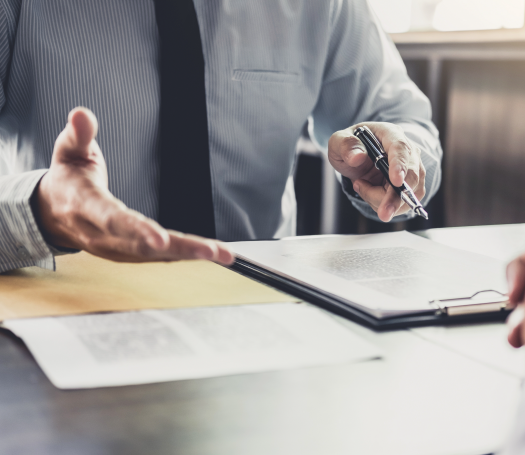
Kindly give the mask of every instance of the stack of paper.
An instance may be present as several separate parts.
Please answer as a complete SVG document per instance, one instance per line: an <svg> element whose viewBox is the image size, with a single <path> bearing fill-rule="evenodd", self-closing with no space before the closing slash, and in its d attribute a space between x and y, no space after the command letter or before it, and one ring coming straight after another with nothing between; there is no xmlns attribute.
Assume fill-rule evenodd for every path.
<svg viewBox="0 0 525 455"><path fill-rule="evenodd" d="M345 328L321 310L305 304L282 303L276 304L130 312L27 319L7 320L3 324L24 340L39 364L55 386L63 389L126 385L274 370L343 362L352 362L379 357L380 351Z"/></svg>

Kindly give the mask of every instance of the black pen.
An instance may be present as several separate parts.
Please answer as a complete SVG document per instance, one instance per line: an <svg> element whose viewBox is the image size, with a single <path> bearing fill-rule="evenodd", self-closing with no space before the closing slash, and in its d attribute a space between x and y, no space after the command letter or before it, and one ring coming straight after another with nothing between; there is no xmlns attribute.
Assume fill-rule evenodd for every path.
<svg viewBox="0 0 525 455"><path fill-rule="evenodd" d="M369 158L374 162L375 167L379 170L401 198L416 214L428 220L428 214L424 209L420 201L418 200L413 191L405 182L399 187L394 186L390 180L389 175L389 170L388 157L381 144L368 127L364 126L363 127L359 127L354 131L354 135L363 143L368 153Z"/></svg>

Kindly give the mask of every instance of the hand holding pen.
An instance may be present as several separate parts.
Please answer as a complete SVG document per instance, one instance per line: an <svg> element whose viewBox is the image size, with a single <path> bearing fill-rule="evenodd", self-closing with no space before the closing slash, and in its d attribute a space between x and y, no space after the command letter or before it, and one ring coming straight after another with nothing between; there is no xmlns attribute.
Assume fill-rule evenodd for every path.
<svg viewBox="0 0 525 455"><path fill-rule="evenodd" d="M353 134L364 144L370 158L374 164L374 165L383 175L385 179L393 188L396 193L400 196L401 200L405 203L418 215L428 220L428 215L421 203L414 193L412 189L405 181L399 186L394 185L390 179L389 163L388 158L381 144L367 126L357 127Z"/></svg>
<svg viewBox="0 0 525 455"><path fill-rule="evenodd" d="M375 210L382 221L389 222L394 216L403 214L412 210L419 205L409 206L399 195L399 188L405 184L413 191L413 195L418 202L425 196L425 169L421 160L421 154L419 148L406 137L402 129L394 124L369 122L365 124L360 124L335 133L330 139L328 156L333 167L345 177L350 180L354 191ZM384 175L385 169L376 168L375 161L370 158L364 144L353 134L357 129L366 125L383 147L383 155L387 156L389 165L386 173L388 180Z"/></svg>

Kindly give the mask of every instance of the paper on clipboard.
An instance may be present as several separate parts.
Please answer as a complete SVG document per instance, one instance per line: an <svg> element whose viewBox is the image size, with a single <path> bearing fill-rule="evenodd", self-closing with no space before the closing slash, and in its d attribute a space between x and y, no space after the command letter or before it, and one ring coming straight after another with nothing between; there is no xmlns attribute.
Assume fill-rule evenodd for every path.
<svg viewBox="0 0 525 455"><path fill-rule="evenodd" d="M418 313L435 313L443 310L430 302L469 298L480 291L493 290L505 295L507 287L504 264L491 258L441 245L407 232L396 232L383 234L334 236L315 236L307 238L292 238L277 242L238 242L232 244L234 252L243 260L295 283L314 289L379 318L385 318Z"/></svg>

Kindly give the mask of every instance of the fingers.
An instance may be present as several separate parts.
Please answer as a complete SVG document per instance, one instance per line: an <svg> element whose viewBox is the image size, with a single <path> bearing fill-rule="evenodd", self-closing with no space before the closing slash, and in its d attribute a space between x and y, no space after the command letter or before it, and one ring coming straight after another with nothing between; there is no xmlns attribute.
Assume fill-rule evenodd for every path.
<svg viewBox="0 0 525 455"><path fill-rule="evenodd" d="M399 187L405 182L410 186L419 200L425 196L425 170L421 160L421 154L419 148L406 137L401 127L392 124L367 122L335 133L329 141L329 159L335 169L354 183L354 190L377 212L380 219L385 222L391 221L394 216L402 214L410 210L388 183L379 170L377 170L368 156L362 143L353 135L353 131L360 126L368 126L382 144L388 156L389 164L389 178L392 185Z"/></svg>
<svg viewBox="0 0 525 455"><path fill-rule="evenodd" d="M391 221L394 216L399 212L402 206L404 206L408 209L398 194L397 194L392 186L388 185L385 195L381 201L378 208L377 213L379 217L382 221L387 222Z"/></svg>
<svg viewBox="0 0 525 455"><path fill-rule="evenodd" d="M516 348L523 346L523 333L525 325L524 324L524 318L525 314L524 310L523 305L520 305L512 312L507 321L508 331L508 340L511 345Z"/></svg>
<svg viewBox="0 0 525 455"><path fill-rule="evenodd" d="M377 211L378 215L381 220L386 222L390 221L393 217L410 211L410 207L404 203L391 185L386 185L387 190L384 197L380 202ZM425 187L425 173L424 168L421 167L419 178L416 178L414 173L411 169L405 179L406 183L413 189L418 200L421 201L425 195L426 190Z"/></svg>
<svg viewBox="0 0 525 455"><path fill-rule="evenodd" d="M329 141L328 152L328 158L333 167L339 172L352 180L356 180L362 177L373 168L373 164L369 158L366 149L359 139L353 135L353 128L348 129L336 132L332 136Z"/></svg>
<svg viewBox="0 0 525 455"><path fill-rule="evenodd" d="M402 129L398 126L387 123L364 123L351 128L352 132L357 127L366 125L376 136L382 144L388 156L390 169L389 178L393 186L400 186L405 182L410 186L418 199L422 200L425 194L425 169L421 160L421 153L418 147L412 144L405 135ZM396 192L374 166L357 178L351 179L354 183L354 189L377 213L379 218L385 222L391 221L394 216L407 212L411 209L404 203ZM342 132L337 132L331 139L334 149L343 141L340 137ZM352 144L351 140L347 137L345 142Z"/></svg>
<svg viewBox="0 0 525 455"><path fill-rule="evenodd" d="M135 211L131 210L126 207L118 200L106 202L107 207L105 211L101 211L102 216L98 217L94 221L103 231L107 235L124 239L140 241L159 253L168 249L169 245L169 236L167 231L154 221Z"/></svg>
<svg viewBox="0 0 525 455"><path fill-rule="evenodd" d="M509 290L509 299L511 303L515 305L523 301L525 297L525 255L522 255L510 263L507 268L507 278Z"/></svg>
<svg viewBox="0 0 525 455"><path fill-rule="evenodd" d="M391 185L387 184L380 186L372 185L365 180L359 180L354 183L353 188L360 196L367 203L376 211L381 221L386 222L391 221L393 217L409 210L409 208L404 204Z"/></svg>
<svg viewBox="0 0 525 455"><path fill-rule="evenodd" d="M370 184L367 180L358 180L353 184L353 188L365 202L366 202L377 212L378 209L381 202L385 196L387 191L384 186L378 186Z"/></svg>
<svg viewBox="0 0 525 455"><path fill-rule="evenodd" d="M141 238L133 238L127 239L119 237L107 236L107 235L91 239L87 250L93 254L110 260L122 262L134 262L173 261L202 259L213 261L220 264L229 265L234 262L234 257L230 249L222 242L206 239L197 236L189 235L169 230L168 247L161 250L152 247Z"/></svg>
<svg viewBox="0 0 525 455"><path fill-rule="evenodd" d="M173 260L192 259L203 259L212 261L229 266L234 260L233 254L227 245L221 242L203 238L198 236L172 231L168 231L170 236L170 246L169 251Z"/></svg>
<svg viewBox="0 0 525 455"><path fill-rule="evenodd" d="M71 212L66 213L66 217L72 220L70 227L70 235L76 235L81 243L87 248L93 248L93 242L98 242L101 237L116 238L130 242L130 251L134 248L138 249L140 255L140 251L147 251L149 247L153 252L162 253L169 247L169 234L159 224L137 212L129 209L120 201L113 197L109 191L104 188L96 187L79 192L82 199L72 204ZM102 247L97 243L97 247Z"/></svg>
<svg viewBox="0 0 525 455"><path fill-rule="evenodd" d="M414 188L418 185L418 170L419 154L417 149L407 137L401 127L392 124L384 123L367 123L367 125L381 142L388 156L389 166L389 178L393 185L397 186L401 186L411 170L413 173L413 179L411 187Z"/></svg>
<svg viewBox="0 0 525 455"><path fill-rule="evenodd" d="M190 259L204 259L227 265L232 264L234 257L229 248L223 243L199 237L166 230L157 223L139 213L129 209L121 202L114 198L109 192L94 190L87 199L75 217L77 221L75 228L80 232L79 236L84 249L100 256L117 261L139 262L154 261L174 261Z"/></svg>

